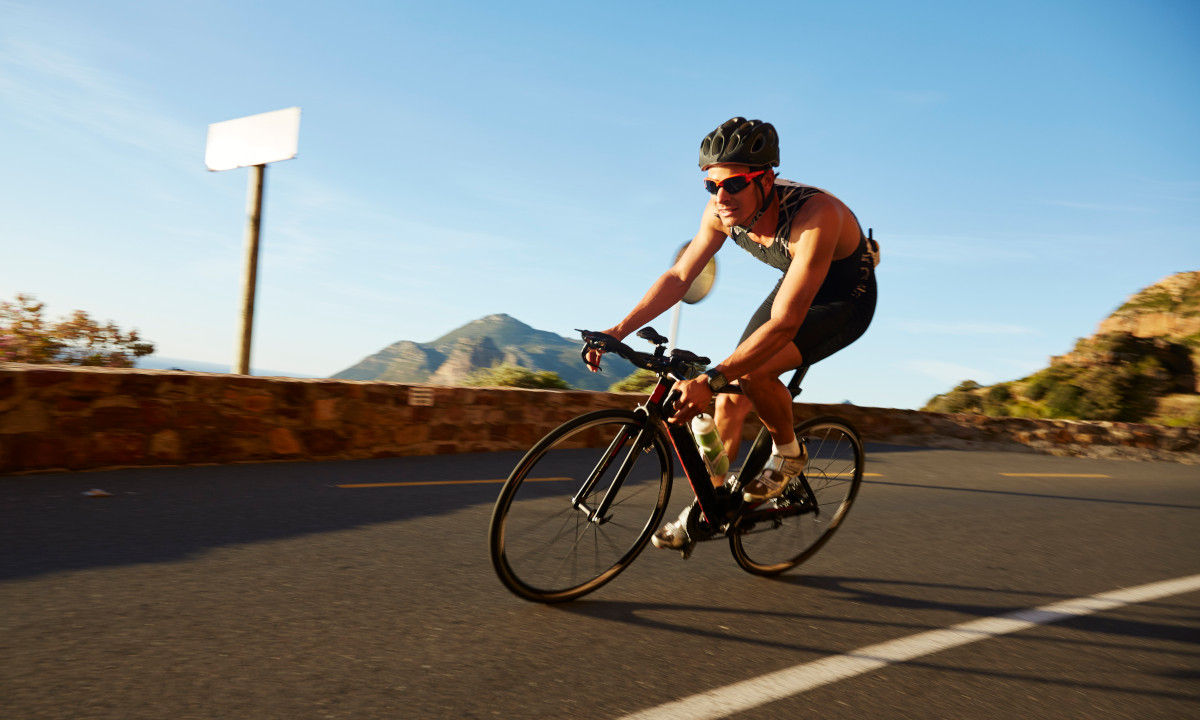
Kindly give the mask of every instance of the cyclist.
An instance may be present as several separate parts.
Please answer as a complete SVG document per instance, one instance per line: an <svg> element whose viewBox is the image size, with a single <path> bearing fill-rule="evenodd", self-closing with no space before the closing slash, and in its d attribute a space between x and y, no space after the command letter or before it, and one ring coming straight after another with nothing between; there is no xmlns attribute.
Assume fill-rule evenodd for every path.
<svg viewBox="0 0 1200 720"><path fill-rule="evenodd" d="M745 395L717 394L715 422L731 462L738 454L744 420L753 408L773 438L773 452L763 471L744 486L743 500L756 503L776 498L803 469L807 458L793 431L792 398L779 374L825 358L861 337L871 322L876 304L875 268L879 259L878 245L867 239L850 208L828 192L777 177L774 170L779 164L778 136L772 124L734 116L707 135L700 144L699 167L706 172L704 184L711 196L703 211L700 228L673 266L658 278L628 315L605 333L622 339L675 305L728 237L760 261L779 269L784 274L750 320L735 350L724 360L695 379L676 383L681 394L671 423L684 423L709 407L715 392L736 379ZM683 526L687 510L676 521L665 524L651 540L657 548L680 548L691 543ZM592 349L586 358L593 372L597 371L602 352ZM724 476L711 478L718 491L727 493Z"/></svg>

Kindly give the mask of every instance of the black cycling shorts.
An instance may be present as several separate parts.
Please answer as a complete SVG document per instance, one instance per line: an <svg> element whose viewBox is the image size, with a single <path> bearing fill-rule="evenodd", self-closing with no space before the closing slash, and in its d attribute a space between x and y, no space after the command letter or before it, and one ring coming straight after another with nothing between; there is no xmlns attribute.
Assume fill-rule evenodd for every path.
<svg viewBox="0 0 1200 720"><path fill-rule="evenodd" d="M799 351L805 364L811 365L846 347L863 335L871 322L875 310L877 294L873 273L863 292L856 296L848 293L844 299L824 300L818 295L792 341ZM753 315L739 341L739 345L770 319L772 306L782 282L782 278Z"/></svg>

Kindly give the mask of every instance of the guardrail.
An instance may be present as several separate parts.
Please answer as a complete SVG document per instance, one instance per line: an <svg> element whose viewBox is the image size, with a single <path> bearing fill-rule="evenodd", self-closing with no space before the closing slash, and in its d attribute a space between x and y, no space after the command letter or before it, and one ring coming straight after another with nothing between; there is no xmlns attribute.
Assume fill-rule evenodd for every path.
<svg viewBox="0 0 1200 720"><path fill-rule="evenodd" d="M0 363L0 474L136 466L345 459L525 449L555 425L590 409L632 406L638 399L632 394L434 386L374 382L278 378L134 369L87 368ZM1125 423L1081 422L938 414L896 409L797 404L798 418L834 411L852 421L868 441L929 446L1031 450L1056 454L1200 462L1200 427L1173 428ZM747 438L758 428L748 422Z"/></svg>

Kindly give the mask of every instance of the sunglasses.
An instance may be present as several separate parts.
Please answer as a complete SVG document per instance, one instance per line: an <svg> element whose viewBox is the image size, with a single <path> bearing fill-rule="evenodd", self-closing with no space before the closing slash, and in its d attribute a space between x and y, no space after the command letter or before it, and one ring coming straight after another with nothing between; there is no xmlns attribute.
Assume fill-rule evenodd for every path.
<svg viewBox="0 0 1200 720"><path fill-rule="evenodd" d="M709 178L704 178L704 185L706 189L710 194L715 195L723 188L730 194L735 194L743 190L750 185L752 180L762 175L767 171L763 170L750 173L732 175L720 181Z"/></svg>

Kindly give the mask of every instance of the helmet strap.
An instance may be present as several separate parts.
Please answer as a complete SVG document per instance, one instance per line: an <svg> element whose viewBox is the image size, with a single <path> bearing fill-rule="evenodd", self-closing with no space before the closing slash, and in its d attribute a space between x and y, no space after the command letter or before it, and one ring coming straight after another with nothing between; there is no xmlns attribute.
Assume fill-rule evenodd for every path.
<svg viewBox="0 0 1200 720"><path fill-rule="evenodd" d="M769 207L771 201L776 197L772 189L769 200L759 181L754 183L760 197L760 207L756 213L745 226L735 226L735 229L739 229L744 232L749 233L755 225L758 222Z"/></svg>

